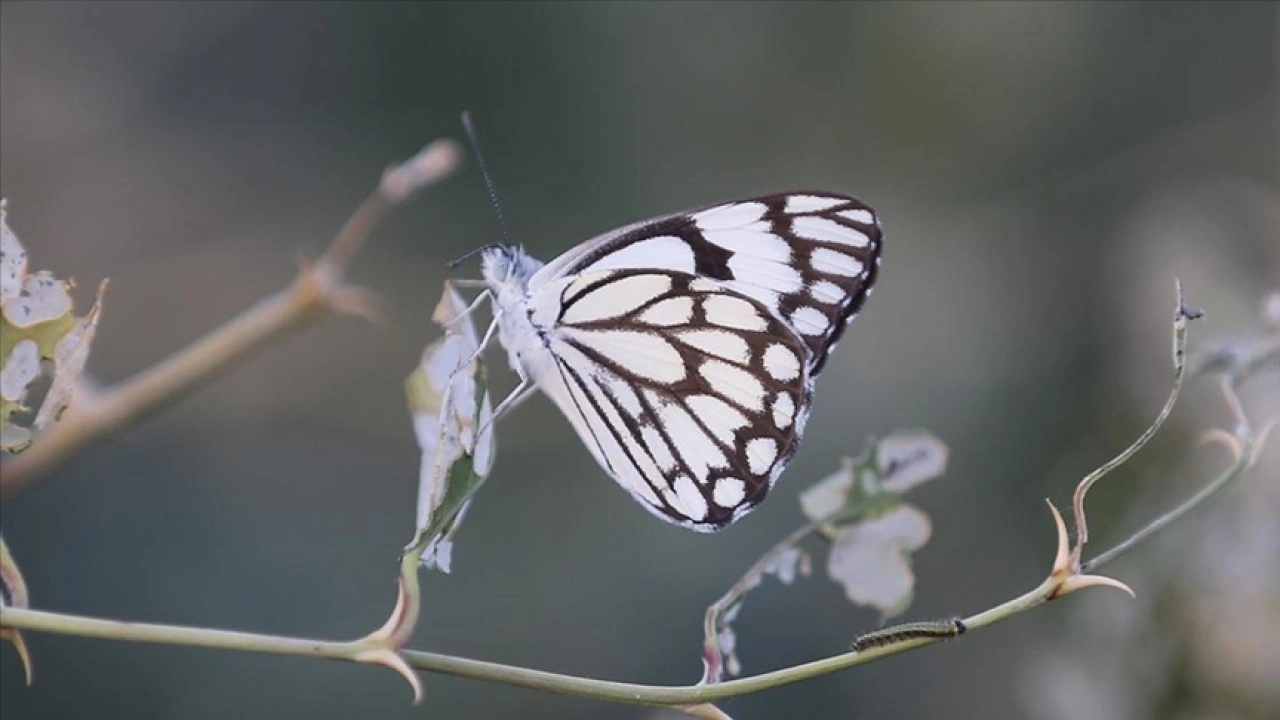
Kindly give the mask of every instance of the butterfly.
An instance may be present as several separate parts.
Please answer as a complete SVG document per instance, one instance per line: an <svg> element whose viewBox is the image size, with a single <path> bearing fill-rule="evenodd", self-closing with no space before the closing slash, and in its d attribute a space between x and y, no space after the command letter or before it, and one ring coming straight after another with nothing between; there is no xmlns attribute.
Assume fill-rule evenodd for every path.
<svg viewBox="0 0 1280 720"><path fill-rule="evenodd" d="M721 203L638 222L589 239L545 264L512 245L493 245L482 248L482 299L489 298L495 316L480 345L483 351L495 331L520 382L492 413L494 418L539 389L555 403L603 470L656 517L698 532L718 532L758 507L797 451L812 406L815 381L847 325L861 309L876 280L882 252L881 223L872 208L850 196L825 192L792 192Z"/></svg>

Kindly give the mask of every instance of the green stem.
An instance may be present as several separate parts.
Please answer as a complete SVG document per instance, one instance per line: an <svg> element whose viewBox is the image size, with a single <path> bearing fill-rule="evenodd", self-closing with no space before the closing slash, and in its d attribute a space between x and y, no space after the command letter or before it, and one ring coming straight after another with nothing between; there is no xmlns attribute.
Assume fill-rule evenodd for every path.
<svg viewBox="0 0 1280 720"><path fill-rule="evenodd" d="M657 686L592 679L420 651L402 651L402 656L411 667L421 670L595 700L642 705L683 705L716 701L791 684L849 668L940 641L932 638L922 638L864 651L845 653L800 665L713 685ZM0 613L1 625L17 629L117 640L355 661L355 654L367 648L363 643L326 641L199 628L106 620L30 609L6 608ZM1048 580L1033 591L964 620L970 630L985 627L1031 609L1045 601L1053 587Z"/></svg>
<svg viewBox="0 0 1280 720"><path fill-rule="evenodd" d="M203 628L108 620L23 608L6 608L0 611L0 625L11 628L114 640L220 649L247 652L307 656L331 659L352 659L355 652L362 647L358 643L325 641Z"/></svg>

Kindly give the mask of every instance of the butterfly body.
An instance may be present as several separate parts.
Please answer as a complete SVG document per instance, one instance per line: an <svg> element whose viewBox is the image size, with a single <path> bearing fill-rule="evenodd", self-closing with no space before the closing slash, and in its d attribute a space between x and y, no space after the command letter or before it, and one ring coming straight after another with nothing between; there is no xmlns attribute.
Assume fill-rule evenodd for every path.
<svg viewBox="0 0 1280 720"><path fill-rule="evenodd" d="M495 247L483 253L483 276L494 305L499 339L522 382L547 394L564 414L601 467L649 511L667 521L702 533L720 530L759 506L798 448L813 399L814 381L834 344L867 295L876 275L880 254L880 225L871 209L850 197L828 193L792 193L727 203L640 222L593 238L544 265L517 248Z"/></svg>

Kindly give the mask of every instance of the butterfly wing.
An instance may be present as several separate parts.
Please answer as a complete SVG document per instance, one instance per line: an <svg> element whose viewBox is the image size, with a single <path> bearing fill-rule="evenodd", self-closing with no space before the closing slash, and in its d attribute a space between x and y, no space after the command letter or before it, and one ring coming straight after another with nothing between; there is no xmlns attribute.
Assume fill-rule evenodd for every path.
<svg viewBox="0 0 1280 720"><path fill-rule="evenodd" d="M542 268L530 281L530 288L567 276L611 269L658 269L688 274L721 283L724 287L758 301L799 336L807 348L806 363L813 377L822 370L828 355L869 294L876 279L882 251L882 236L879 218L869 206L850 196L817 191L771 195L719 204L638 223L595 237Z"/></svg>
<svg viewBox="0 0 1280 720"><path fill-rule="evenodd" d="M601 465L647 509L669 521L704 533L722 529L758 505L796 451L810 407L812 388L805 343L761 303L695 274L671 271L612 269L575 274L547 283L531 295L530 321L545 329L546 366L540 384L568 417Z"/></svg>

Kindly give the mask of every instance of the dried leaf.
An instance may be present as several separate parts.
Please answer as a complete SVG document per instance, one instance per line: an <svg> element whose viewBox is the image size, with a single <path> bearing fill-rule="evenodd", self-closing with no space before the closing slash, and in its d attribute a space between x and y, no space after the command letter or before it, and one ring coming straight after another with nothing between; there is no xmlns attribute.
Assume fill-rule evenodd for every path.
<svg viewBox="0 0 1280 720"><path fill-rule="evenodd" d="M56 420L71 401L84 367L100 313L103 285L99 288L97 301L84 318L76 318L73 313L73 303L68 291L71 284L57 279L46 270L28 274L28 259L24 248L7 224L7 218L0 203L0 317L0 450L13 453L22 450L32 440L32 430L40 430ZM29 411L23 404L32 385L47 371L51 376L50 388L29 424L18 425L13 419L15 413Z"/></svg>
<svg viewBox="0 0 1280 720"><path fill-rule="evenodd" d="M773 574L785 585L789 585L796 579L797 575L806 576L810 573L810 560L809 555L797 547L789 547L776 554L762 569L762 574Z"/></svg>
<svg viewBox="0 0 1280 720"><path fill-rule="evenodd" d="M842 585L849 600L857 605L874 607L880 611L884 620L905 611L913 596L914 578L910 561L910 554L924 546L931 534L931 525L927 515L913 506L902 504L875 518L842 526L834 538L826 569L830 577Z"/></svg>
<svg viewBox="0 0 1280 720"><path fill-rule="evenodd" d="M945 444L929 433L921 431L897 431L882 439L872 441L867 449L856 458L844 460L840 469L801 492L799 499L803 513L811 522L827 518L862 501L886 494L900 495L917 486L942 474L945 470L949 451Z"/></svg>
<svg viewBox="0 0 1280 720"><path fill-rule="evenodd" d="M418 536L415 541L428 540L421 558L424 566L449 572L451 568L452 539L469 505L469 497L490 472L494 455L491 399L484 385L481 365L473 359L478 346L477 334L469 318L460 317L467 307L460 296L448 283L432 318L446 328L447 335L426 348L419 366L407 381L407 392L416 435L422 452L421 456L417 520ZM475 434L479 426L485 428L478 439Z"/></svg>
<svg viewBox="0 0 1280 720"><path fill-rule="evenodd" d="M13 328L28 329L69 315L72 310L72 302L66 282L57 280L50 272L42 270L26 276L16 297L10 299L3 304L3 313L5 321Z"/></svg>
<svg viewBox="0 0 1280 720"><path fill-rule="evenodd" d="M17 297L20 292L23 280L27 273L27 256L25 250L8 226L4 203L0 200L0 303L6 303Z"/></svg>
<svg viewBox="0 0 1280 720"><path fill-rule="evenodd" d="M41 358L37 343L29 338L17 343L9 355L0 373L0 398L16 405L24 400L29 386L41 372ZM7 410L4 417L8 417Z"/></svg>
<svg viewBox="0 0 1280 720"><path fill-rule="evenodd" d="M945 471L949 453L947 446L930 433L919 431L898 431L881 440L877 445L877 466L880 471L880 484L885 490L897 494L901 494L927 481L942 475Z"/></svg>
<svg viewBox="0 0 1280 720"><path fill-rule="evenodd" d="M846 505L854 484L854 465L846 459L841 469L824 478L800 493L799 500L803 514L810 520L817 520L831 516Z"/></svg>
<svg viewBox="0 0 1280 720"><path fill-rule="evenodd" d="M742 608L742 603L738 602L727 609L721 616L719 620L719 628L716 634L716 643L722 662L717 664L712 682L719 682L722 678L720 667L732 677L741 673L741 664L736 654L737 636L732 626ZM705 667L704 672L704 682L708 682L711 667Z"/></svg>
<svg viewBox="0 0 1280 720"><path fill-rule="evenodd" d="M812 534L819 533L834 540L828 560L828 574L846 587L846 594L857 604L876 606L887 617L902 612L910 602L914 581L908 555L926 542L930 532L928 517L913 507L900 504L899 495L944 472L948 453L946 446L929 433L921 431L897 431L878 441L872 439L858 458L845 458L839 469L800 493L801 512L811 521L767 551L738 582L706 610L704 618L704 684L720 683L725 673L736 675L740 669L735 650L737 637L731 625L745 597L767 574L775 574L785 585L810 572L810 557L798 545Z"/></svg>

